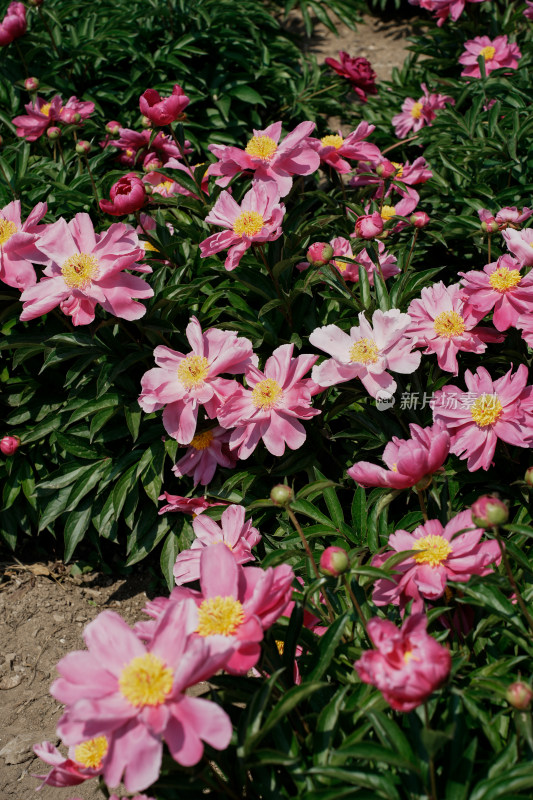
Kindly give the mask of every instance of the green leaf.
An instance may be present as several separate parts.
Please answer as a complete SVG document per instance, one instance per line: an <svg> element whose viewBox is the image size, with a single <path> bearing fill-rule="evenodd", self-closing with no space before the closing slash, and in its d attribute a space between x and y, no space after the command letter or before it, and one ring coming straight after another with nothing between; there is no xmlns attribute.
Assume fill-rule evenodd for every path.
<svg viewBox="0 0 533 800"><path fill-rule="evenodd" d="M92 506L92 500L86 497L81 504L73 511L69 515L65 523L64 532L64 544L65 548L64 555L64 561L68 562L72 557L74 550L77 545L83 538L91 522Z"/></svg>
<svg viewBox="0 0 533 800"><path fill-rule="evenodd" d="M170 592L175 587L175 581L173 571L177 556L180 553L179 538L175 533L171 531L164 542L161 552L160 561L161 568Z"/></svg>
<svg viewBox="0 0 533 800"><path fill-rule="evenodd" d="M309 675L309 680L315 681L320 679L329 666L335 654L338 645L344 633L345 627L349 618L349 614L345 613L337 618L329 627L324 636L320 638L317 649L319 654L317 663Z"/></svg>

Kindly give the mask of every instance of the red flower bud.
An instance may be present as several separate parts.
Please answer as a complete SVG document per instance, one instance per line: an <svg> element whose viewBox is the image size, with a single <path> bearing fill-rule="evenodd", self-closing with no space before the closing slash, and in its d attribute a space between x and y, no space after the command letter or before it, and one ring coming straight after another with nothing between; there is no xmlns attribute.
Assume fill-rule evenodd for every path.
<svg viewBox="0 0 533 800"><path fill-rule="evenodd" d="M168 125L178 119L189 102L189 98L185 94L182 88L176 84L173 88L172 94L168 97L162 98L156 90L149 88L141 96L139 100L140 112L145 116L154 124L158 126Z"/></svg>
<svg viewBox="0 0 533 800"><path fill-rule="evenodd" d="M322 242L317 242L310 246L307 251L306 257L311 266L319 267L328 263L331 259L333 255L333 249L330 244Z"/></svg>
<svg viewBox="0 0 533 800"><path fill-rule="evenodd" d="M409 217L410 221L413 226L419 229L425 227L430 221L430 217L425 212L421 211L416 211Z"/></svg>
<svg viewBox="0 0 533 800"><path fill-rule="evenodd" d="M25 89L31 92L36 91L39 87L40 83L38 79L34 77L30 77L25 79L24 84Z"/></svg>
<svg viewBox="0 0 533 800"><path fill-rule="evenodd" d="M68 108L64 108L61 113L61 117L62 121L68 124L77 124L81 121L81 117L80 113L72 109Z"/></svg>
<svg viewBox="0 0 533 800"><path fill-rule="evenodd" d="M393 163L386 159L385 159L379 163L376 168L376 173L382 178L386 179L394 176L398 169Z"/></svg>
<svg viewBox="0 0 533 800"><path fill-rule="evenodd" d="M517 681L508 686L506 693L506 698L510 705L517 709L522 710L528 709L533 698L533 692L529 686L521 681Z"/></svg>
<svg viewBox="0 0 533 800"><path fill-rule="evenodd" d="M91 148L91 143L86 140L79 140L76 145L76 152L80 155L86 155L90 152Z"/></svg>
<svg viewBox="0 0 533 800"><path fill-rule="evenodd" d="M116 216L128 214L141 209L144 205L147 197L144 185L141 179L133 173L128 173L112 186L110 192L110 200L100 200L100 207L104 212Z"/></svg>
<svg viewBox="0 0 533 800"><path fill-rule="evenodd" d="M0 451L5 455L10 456L14 454L17 450L20 444L20 437L11 435L5 435L0 441Z"/></svg>
<svg viewBox="0 0 533 800"><path fill-rule="evenodd" d="M380 214L377 211L369 215L363 215L358 217L355 224L355 237L366 239L371 239L383 233L383 220Z"/></svg>
<svg viewBox="0 0 533 800"><path fill-rule="evenodd" d="M346 551L342 548L334 546L330 546L324 550L320 558L320 567L321 571L333 577L337 577L349 570L350 564Z"/></svg>
<svg viewBox="0 0 533 800"><path fill-rule="evenodd" d="M105 127L106 131L110 134L115 136L119 134L120 128L121 126L119 122L115 120L112 120L107 123Z"/></svg>
<svg viewBox="0 0 533 800"><path fill-rule="evenodd" d="M53 140L57 140L61 135L61 129L56 126L52 126L47 129L46 133L48 138L53 141Z"/></svg>
<svg viewBox="0 0 533 800"><path fill-rule="evenodd" d="M277 505L285 506L289 504L293 496L293 492L289 486L282 484L274 486L270 494L270 499Z"/></svg>
<svg viewBox="0 0 533 800"><path fill-rule="evenodd" d="M525 474L524 479L526 483L529 487L533 487L533 466L527 469Z"/></svg>
<svg viewBox="0 0 533 800"><path fill-rule="evenodd" d="M477 499L471 507L472 519L475 525L484 528L489 528L498 526L506 523L509 516L509 510L507 505L497 497L485 495Z"/></svg>

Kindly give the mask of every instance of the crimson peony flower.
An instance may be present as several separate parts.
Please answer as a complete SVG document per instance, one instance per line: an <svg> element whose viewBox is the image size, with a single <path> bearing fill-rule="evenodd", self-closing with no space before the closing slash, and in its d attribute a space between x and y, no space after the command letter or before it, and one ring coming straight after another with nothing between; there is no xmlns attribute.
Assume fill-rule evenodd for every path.
<svg viewBox="0 0 533 800"><path fill-rule="evenodd" d="M106 213L116 216L129 214L139 210L144 206L147 197L145 188L142 180L133 173L128 173L121 178L110 188L110 200L100 200L100 209Z"/></svg>
<svg viewBox="0 0 533 800"><path fill-rule="evenodd" d="M446 680L451 668L451 658L448 649L438 643L426 633L427 620L424 614L416 614L409 617L399 630L392 622L378 618L371 618L367 624L367 631L377 650L363 652L362 656L354 665L356 671L363 682L376 686L393 709L406 712L410 711L422 703Z"/></svg>
<svg viewBox="0 0 533 800"><path fill-rule="evenodd" d="M180 86L176 84L173 88L172 95L161 99L160 93L151 88L147 89L139 98L139 104L141 113L157 126L164 126L178 120L189 103L189 99Z"/></svg>
<svg viewBox="0 0 533 800"><path fill-rule="evenodd" d="M345 78L350 82L354 91L363 102L367 102L367 93L373 95L377 94L376 79L376 74L372 68L371 64L365 57L353 57L344 51L339 51L340 62L332 58L326 58L324 62L333 69L336 73Z"/></svg>

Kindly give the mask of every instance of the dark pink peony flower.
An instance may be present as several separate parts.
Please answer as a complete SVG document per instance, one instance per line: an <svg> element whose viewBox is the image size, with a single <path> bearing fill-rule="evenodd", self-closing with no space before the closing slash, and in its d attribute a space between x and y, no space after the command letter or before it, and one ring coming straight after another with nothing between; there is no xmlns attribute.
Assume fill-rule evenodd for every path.
<svg viewBox="0 0 533 800"><path fill-rule="evenodd" d="M110 200L100 200L99 206L103 212L116 216L129 214L141 209L146 202L147 197L145 188L143 182L138 176L133 173L128 173L118 180L110 189Z"/></svg>
<svg viewBox="0 0 533 800"><path fill-rule="evenodd" d="M480 78L481 74L478 62L478 57L483 55L486 75L490 74L493 70L501 68L517 69L518 61L521 57L520 49L516 43L509 43L506 35L501 35L492 40L487 36L480 36L465 42L465 50L458 60L466 68L461 72L461 76Z"/></svg>
<svg viewBox="0 0 533 800"><path fill-rule="evenodd" d="M424 428L414 424L409 425L411 438L406 440L395 437L386 446L383 453L383 459L388 469L363 461L355 463L346 473L363 488L374 487L405 489L422 482L425 488L430 484L432 474L441 471L450 449L450 437L447 431L438 425Z"/></svg>
<svg viewBox="0 0 533 800"><path fill-rule="evenodd" d="M319 155L322 162L342 174L352 171L352 165L344 159L372 161L379 158L380 152L377 146L364 140L375 130L375 126L364 121L359 124L357 128L344 138L341 131L334 135L327 135L321 139L309 138L309 142Z"/></svg>
<svg viewBox="0 0 533 800"><path fill-rule="evenodd" d="M344 51L339 51L339 56L340 62L332 58L326 58L325 63L329 66L339 75L347 79L351 84L352 88L358 96L363 102L367 102L367 94L373 95L377 94L376 80L377 76L372 67L370 62L364 57L353 57Z"/></svg>
<svg viewBox="0 0 533 800"><path fill-rule="evenodd" d="M5 435L0 441L0 452L5 455L10 456L15 454L19 447L21 442L20 437L12 435Z"/></svg>
<svg viewBox="0 0 533 800"><path fill-rule="evenodd" d="M214 503L209 501L204 498L189 498L173 495L165 491L158 499L164 500L168 503L160 509L158 513L160 514L171 512L178 512L188 514L194 517L199 515L209 507L225 505L225 503Z"/></svg>
<svg viewBox="0 0 533 800"><path fill-rule="evenodd" d="M355 230L353 236L357 238L372 239L382 234L383 232L383 218L377 211L370 214L359 216L355 223Z"/></svg>
<svg viewBox="0 0 533 800"><path fill-rule="evenodd" d="M0 46L6 46L16 39L23 35L27 31L26 8L22 2L11 2L8 7L4 18L0 24Z"/></svg>
<svg viewBox="0 0 533 800"><path fill-rule="evenodd" d="M199 483L205 486L209 484L213 477L218 466L233 468L238 458L229 450L229 444L230 432L218 426L196 434L193 438L186 453L173 467L172 471L176 477L192 476L195 486Z"/></svg>
<svg viewBox="0 0 533 800"><path fill-rule="evenodd" d="M438 643L426 633L427 619L424 614L414 614L407 619L399 630L392 622L378 618L371 618L367 624L367 631L377 650L363 652L362 656L354 665L356 671L363 682L376 686L382 693L385 700L396 710L406 712L410 711L425 701L448 677L451 667L451 658L448 649Z"/></svg>
<svg viewBox="0 0 533 800"><path fill-rule="evenodd" d="M156 90L149 88L140 96L139 103L141 113L149 119L154 125L161 126L167 125L179 119L189 103L189 99L180 86L176 84L173 88L172 93L169 97L162 98Z"/></svg>
<svg viewBox="0 0 533 800"><path fill-rule="evenodd" d="M409 0L410 5L420 6L420 7L433 12L437 20L437 24L440 28L450 15L453 21L457 20L464 10L466 2L477 3L483 2L486 0Z"/></svg>
<svg viewBox="0 0 533 800"><path fill-rule="evenodd" d="M453 517L444 528L438 520L429 520L410 533L404 530L398 530L389 537L388 544L391 549L372 558L372 566L381 567L391 556L404 551L418 551L394 566L397 575L392 576L390 580L381 578L376 580L372 600L378 606L399 605L403 611L409 601L413 600L412 613L423 611L424 599L433 601L443 596L448 581L467 583L473 575L485 576L493 572L493 564L498 565L501 560L501 552L497 540L479 542L485 531L474 523L470 508Z"/></svg>
<svg viewBox="0 0 533 800"><path fill-rule="evenodd" d="M55 95L51 101L46 101L42 98L36 97L34 101L29 103L24 106L28 114L15 117L12 121L16 128L16 134L20 137L32 142L37 140L47 129L51 124L59 119L62 106L62 100L60 95Z"/></svg>

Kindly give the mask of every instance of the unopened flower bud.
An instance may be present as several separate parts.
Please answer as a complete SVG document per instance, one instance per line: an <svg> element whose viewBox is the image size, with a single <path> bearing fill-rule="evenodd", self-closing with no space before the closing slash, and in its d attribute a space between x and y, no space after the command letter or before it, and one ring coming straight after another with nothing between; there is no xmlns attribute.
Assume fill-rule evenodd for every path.
<svg viewBox="0 0 533 800"><path fill-rule="evenodd" d="M330 244L322 242L317 242L310 246L307 251L306 257L311 266L319 267L328 263L331 259L333 255L333 249Z"/></svg>
<svg viewBox="0 0 533 800"><path fill-rule="evenodd" d="M528 709L533 698L533 692L528 685L521 681L517 681L508 686L506 693L506 698L510 705L517 709L522 710Z"/></svg>
<svg viewBox="0 0 533 800"><path fill-rule="evenodd" d="M150 128L152 124L151 120L146 116L142 114L141 120L141 124L143 128Z"/></svg>
<svg viewBox="0 0 533 800"><path fill-rule="evenodd" d="M4 455L9 456L13 455L17 450L20 444L20 439L18 436L10 435L5 435L0 441L0 450Z"/></svg>
<svg viewBox="0 0 533 800"><path fill-rule="evenodd" d="M61 135L61 129L56 126L52 126L47 129L46 133L48 138L53 141L58 139Z"/></svg>
<svg viewBox="0 0 533 800"><path fill-rule="evenodd" d="M509 511L507 505L497 497L485 495L477 499L471 507L472 517L473 523L479 527L486 528L496 527L506 523L509 516Z"/></svg>
<svg viewBox="0 0 533 800"><path fill-rule="evenodd" d="M413 213L410 217L410 221L413 226L419 229L424 227L430 222L430 218L425 211L418 211Z"/></svg>
<svg viewBox="0 0 533 800"><path fill-rule="evenodd" d="M376 173L382 178L387 179L394 176L397 171L397 167L393 163L386 159L377 165L376 169Z"/></svg>
<svg viewBox="0 0 533 800"><path fill-rule="evenodd" d="M320 558L320 568L322 572L333 577L337 577L342 574L348 571L350 567L350 563L346 551L342 548L334 546L330 546L324 550Z"/></svg>
<svg viewBox="0 0 533 800"><path fill-rule="evenodd" d="M285 506L289 504L293 497L293 493L290 487L286 485L282 484L277 484L271 491L270 495L270 499L277 505Z"/></svg>
<svg viewBox="0 0 533 800"><path fill-rule="evenodd" d="M528 486L533 488L533 466L527 469L524 478L525 481Z"/></svg>
<svg viewBox="0 0 533 800"><path fill-rule="evenodd" d="M80 155L86 155L90 152L91 148L91 143L86 140L79 140L76 145L76 152Z"/></svg>
<svg viewBox="0 0 533 800"><path fill-rule="evenodd" d="M491 221L485 221L481 222L481 230L486 233L493 233L499 231L499 225L495 219Z"/></svg>
<svg viewBox="0 0 533 800"><path fill-rule="evenodd" d="M120 131L120 127L121 127L119 122L115 120L111 120L113 121L109 121L106 125L105 128L108 133L112 135L118 135Z"/></svg>
<svg viewBox="0 0 533 800"><path fill-rule="evenodd" d="M143 170L146 172L154 172L162 168L163 164L159 159L155 158L143 164Z"/></svg>
<svg viewBox="0 0 533 800"><path fill-rule="evenodd" d="M31 92L36 91L39 87L40 83L38 79L34 77L30 77L25 79L24 84L25 89Z"/></svg>
<svg viewBox="0 0 533 800"><path fill-rule="evenodd" d="M68 108L64 108L61 113L61 120L68 124L78 124L81 120L81 115L76 111L72 109Z"/></svg>
<svg viewBox="0 0 533 800"><path fill-rule="evenodd" d="M355 223L355 230L354 234L357 238L370 239L377 237L383 233L383 220L380 214L377 211L369 215L363 215L358 217Z"/></svg>

